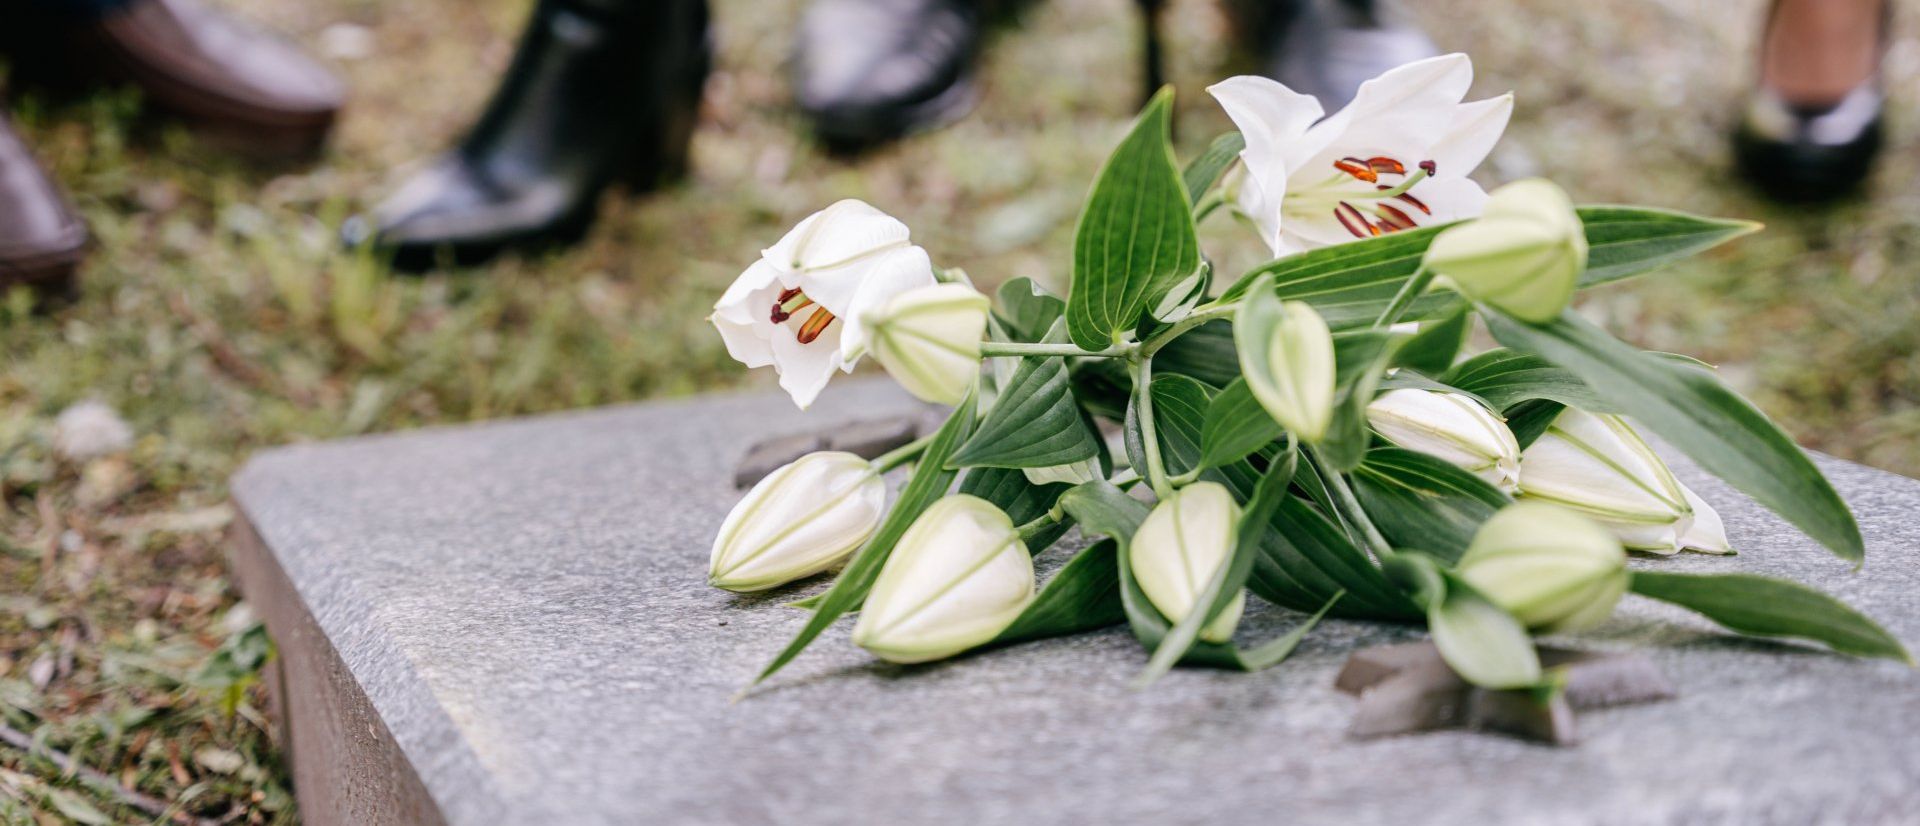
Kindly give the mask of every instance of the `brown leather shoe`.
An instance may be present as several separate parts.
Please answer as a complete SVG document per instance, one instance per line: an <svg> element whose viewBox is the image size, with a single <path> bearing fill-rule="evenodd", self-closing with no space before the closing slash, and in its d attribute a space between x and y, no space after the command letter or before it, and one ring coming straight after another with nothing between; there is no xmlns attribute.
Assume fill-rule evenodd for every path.
<svg viewBox="0 0 1920 826"><path fill-rule="evenodd" d="M226 145L268 156L306 155L320 148L342 104L344 86L330 70L283 40L191 0L133 0L125 6L95 19L69 19L23 13L18 26L10 18L0 46L13 55L16 72L25 80L55 87L127 84L138 88L153 107L188 121Z"/></svg>
<svg viewBox="0 0 1920 826"><path fill-rule="evenodd" d="M82 258L88 235L85 226L4 118L0 116L0 293L22 284L49 292L63 292L71 286L73 273Z"/></svg>

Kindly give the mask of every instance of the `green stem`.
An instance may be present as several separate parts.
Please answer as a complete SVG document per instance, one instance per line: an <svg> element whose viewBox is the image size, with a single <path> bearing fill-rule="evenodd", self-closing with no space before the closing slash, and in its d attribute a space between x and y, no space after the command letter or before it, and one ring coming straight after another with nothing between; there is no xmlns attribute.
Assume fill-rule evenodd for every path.
<svg viewBox="0 0 1920 826"><path fill-rule="evenodd" d="M1232 302L1207 304L1195 309L1194 312L1174 324L1166 330L1156 334L1139 345L1139 351L1142 358L1149 358L1172 341L1187 332L1213 320L1232 316L1240 306L1237 300Z"/></svg>
<svg viewBox="0 0 1920 826"><path fill-rule="evenodd" d="M1214 190L1207 193L1200 202L1195 205L1193 209L1194 222L1196 225L1202 222L1213 212L1225 203L1225 196L1220 190Z"/></svg>
<svg viewBox="0 0 1920 826"><path fill-rule="evenodd" d="M1056 507L1030 521L1018 526L1016 530L1019 534L1023 544L1029 542L1032 538L1060 521L1065 516Z"/></svg>
<svg viewBox="0 0 1920 826"><path fill-rule="evenodd" d="M1372 328L1378 329L1387 327L1398 321L1400 317L1419 297L1433 281L1436 273L1423 264L1401 287L1389 304L1372 324Z"/></svg>
<svg viewBox="0 0 1920 826"><path fill-rule="evenodd" d="M1147 467L1140 470L1158 497L1164 500L1171 496L1174 489L1167 475L1160 449L1151 397L1151 359L1143 358L1130 362L1130 369L1135 387L1135 405Z"/></svg>
<svg viewBox="0 0 1920 826"><path fill-rule="evenodd" d="M879 473L886 473L918 457L932 441L934 435L930 434L919 438L874 459L871 463Z"/></svg>
<svg viewBox="0 0 1920 826"><path fill-rule="evenodd" d="M1032 355L1051 356L1123 358L1132 355L1138 345L1130 344L1119 344L1097 351L1089 351L1069 343L1035 343L982 341L981 350L982 356L1028 356Z"/></svg>
<svg viewBox="0 0 1920 826"><path fill-rule="evenodd" d="M1332 469L1317 446L1310 446L1309 450L1321 472L1322 479L1333 496L1335 506L1345 520L1359 529L1378 560L1384 561L1395 554L1388 542L1374 525L1358 502L1344 475Z"/></svg>

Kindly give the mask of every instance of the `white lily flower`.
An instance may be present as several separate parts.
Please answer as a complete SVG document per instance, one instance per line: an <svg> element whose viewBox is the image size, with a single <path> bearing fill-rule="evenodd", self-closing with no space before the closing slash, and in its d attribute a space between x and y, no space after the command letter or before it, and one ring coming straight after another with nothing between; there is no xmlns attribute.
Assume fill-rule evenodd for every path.
<svg viewBox="0 0 1920 826"><path fill-rule="evenodd" d="M844 562L877 528L885 512L885 485L877 469L865 459L847 452L814 452L782 467L758 482L726 517L711 551L709 584L731 591L746 592L768 589L825 571Z"/></svg>
<svg viewBox="0 0 1920 826"><path fill-rule="evenodd" d="M869 346L861 315L902 292L936 283L926 251L910 243L907 226L863 202L849 199L836 203L802 221L742 273L718 301L710 318L721 334L730 355L750 367L774 366L781 384L802 410L809 406L837 370L849 373Z"/></svg>
<svg viewBox="0 0 1920 826"><path fill-rule="evenodd" d="M1514 436L1503 420L1481 403L1462 394L1403 388L1383 393L1367 406L1368 422L1381 437L1400 447L1432 455L1472 473L1510 495L1518 489L1520 474L1520 449Z"/></svg>
<svg viewBox="0 0 1920 826"><path fill-rule="evenodd" d="M933 504L910 526L890 555L865 602L852 634L854 643L887 660L900 663L917 663L945 658L990 641L1016 619L1035 593L1035 577L1030 555L1007 514L985 500L962 494L943 498Z"/></svg>
<svg viewBox="0 0 1920 826"><path fill-rule="evenodd" d="M1503 134L1512 110L1511 94L1463 104L1473 76L1471 60L1456 53L1408 63L1362 84L1351 104L1326 118L1318 101L1268 78L1237 76L1208 87L1246 139L1241 157L1246 172L1231 195L1237 211L1251 219L1276 256L1478 215L1487 195L1469 176Z"/></svg>
<svg viewBox="0 0 1920 826"><path fill-rule="evenodd" d="M1183 487L1156 505L1137 530L1128 549L1132 572L1149 601L1171 622L1177 623L1194 610L1199 593L1231 555L1241 510L1225 487L1215 482L1200 482ZM1231 637L1245 608L1244 590L1199 635L1204 642L1227 642Z"/></svg>
<svg viewBox="0 0 1920 826"><path fill-rule="evenodd" d="M1629 424L1618 416L1593 414L1568 407L1522 455L1519 494L1523 498L1547 501L1569 507L1604 524L1632 550L1671 554L1680 549L1696 518L1685 491L1666 465Z"/></svg>
<svg viewBox="0 0 1920 826"><path fill-rule="evenodd" d="M961 402L980 376L981 345L991 304L987 297L965 284L947 283L916 288L896 295L861 316L872 352L889 374L915 397L928 402L951 405Z"/></svg>
<svg viewBox="0 0 1920 826"><path fill-rule="evenodd" d="M1455 568L1460 576L1489 599L1527 627L1547 632L1573 631L1592 626L1609 616L1631 582L1621 542L1598 524L1566 508L1539 502L1520 502L1502 509L1481 526Z"/></svg>

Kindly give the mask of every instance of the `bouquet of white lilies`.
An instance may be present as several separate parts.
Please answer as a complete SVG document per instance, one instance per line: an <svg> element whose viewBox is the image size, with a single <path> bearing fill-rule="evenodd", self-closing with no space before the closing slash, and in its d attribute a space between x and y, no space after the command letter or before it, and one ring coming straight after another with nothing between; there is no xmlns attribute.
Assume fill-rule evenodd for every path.
<svg viewBox="0 0 1920 826"><path fill-rule="evenodd" d="M805 219L750 266L717 304L712 318L732 355L752 367L771 366L801 408L868 353L913 396L954 408L938 432L872 461L844 453L814 453L768 475L730 513L714 544L708 581L723 589L755 592L839 568L831 588L798 604L811 616L759 677L770 676L843 615L858 610L852 641L890 662L923 662L988 647L1126 623L1148 651L1147 681L1180 663L1251 670L1281 662L1323 615L1426 624L1446 661L1466 680L1493 689L1549 686L1529 634L1577 631L1607 618L1627 591L1689 608L1738 633L1812 640L1848 654L1912 661L1900 642L1845 604L1795 583L1743 574L1689 575L1629 564L1629 553L1733 553L1715 510L1678 480L1640 432L1653 434L1857 566L1865 553L1853 516L1822 474L1767 418L1694 359L1630 348L1567 308L1575 291L1647 272L1754 230L1755 225L1635 207L1575 207L1554 183L1526 179L1485 193L1469 176L1505 131L1511 96L1462 103L1473 73L1466 56L1450 55L1402 66L1364 85L1351 105L1327 117L1315 101L1264 78L1235 77L1210 88L1237 127L1182 170L1170 144L1171 91L1156 96L1098 175L1076 233L1071 289L1061 297L1024 278L1002 284L992 302L957 269L937 269L901 222L859 201L843 201ZM1201 253L1194 226L1224 206L1250 224L1278 257L1226 284ZM1300 622L1279 638L1243 645L1234 634L1249 595L1302 613ZM1060 543L1073 556L1038 586L1033 562L1076 527L1087 541ZM1475 354L1462 352L1478 323L1502 346ZM882 474L912 466L891 506Z"/></svg>

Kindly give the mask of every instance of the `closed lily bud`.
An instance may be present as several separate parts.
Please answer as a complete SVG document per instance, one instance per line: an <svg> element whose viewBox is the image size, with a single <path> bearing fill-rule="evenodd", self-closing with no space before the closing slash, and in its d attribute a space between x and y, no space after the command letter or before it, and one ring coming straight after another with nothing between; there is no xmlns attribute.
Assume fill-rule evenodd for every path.
<svg viewBox="0 0 1920 826"><path fill-rule="evenodd" d="M1277 311L1245 313L1235 324L1246 324L1245 336L1251 340L1241 343L1240 330L1236 329L1236 343L1243 348L1241 356L1242 371L1255 398L1281 426L1309 445L1321 441L1332 421L1335 391L1335 352L1331 333L1323 318L1306 302L1288 301L1279 303Z"/></svg>
<svg viewBox="0 0 1920 826"><path fill-rule="evenodd" d="M1625 553L1619 541L1598 524L1570 510L1546 503L1520 502L1502 509L1482 525L1456 566L1457 573L1476 589L1527 627L1544 632L1574 631L1593 625L1608 617L1630 583Z"/></svg>
<svg viewBox="0 0 1920 826"><path fill-rule="evenodd" d="M918 399L939 404L956 404L963 400L979 376L982 343L989 310L989 298L964 284L934 284L902 293L862 317L870 339L870 351L894 379Z"/></svg>
<svg viewBox="0 0 1920 826"><path fill-rule="evenodd" d="M1679 550L1695 519L1684 488L1674 477L1665 463L1626 421L1617 416L1592 414L1568 407L1522 455L1519 494L1522 498L1552 502L1575 510L1605 525L1631 550L1670 554Z"/></svg>
<svg viewBox="0 0 1920 826"><path fill-rule="evenodd" d="M1581 220L1563 189L1541 178L1510 183L1491 192L1481 217L1440 232L1428 249L1423 263L1465 295L1529 322L1544 323L1557 318L1569 302L1587 265L1588 245Z"/></svg>
<svg viewBox="0 0 1920 826"><path fill-rule="evenodd" d="M1178 623L1196 608L1197 597L1232 552L1241 509L1224 486L1213 482L1199 482L1182 488L1159 503L1141 524L1131 542L1129 553L1133 575L1150 602L1171 622ZM1244 591L1200 632L1200 640L1219 643L1230 639L1244 611Z"/></svg>
<svg viewBox="0 0 1920 826"><path fill-rule="evenodd" d="M728 515L715 540L711 554L709 584L738 593L763 590L817 574L839 565L873 534L884 514L886 486L871 462L846 452L815 452L779 468L756 484Z"/></svg>
<svg viewBox="0 0 1920 826"><path fill-rule="evenodd" d="M960 494L938 500L909 527L889 557L864 604L853 632L853 642L882 658L896 663L918 663L950 657L994 639L1020 615L1034 594L1035 578L1031 558L1015 526L1003 511L981 498Z"/></svg>
<svg viewBox="0 0 1920 826"><path fill-rule="evenodd" d="M1426 453L1469 471L1508 494L1517 491L1520 475L1520 451L1517 441L1503 420L1481 403L1462 394L1406 388L1386 392L1367 405L1368 423L1381 437L1399 447Z"/></svg>

